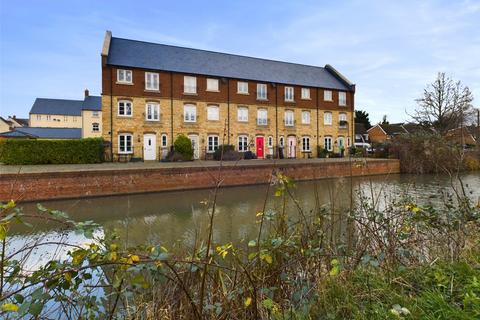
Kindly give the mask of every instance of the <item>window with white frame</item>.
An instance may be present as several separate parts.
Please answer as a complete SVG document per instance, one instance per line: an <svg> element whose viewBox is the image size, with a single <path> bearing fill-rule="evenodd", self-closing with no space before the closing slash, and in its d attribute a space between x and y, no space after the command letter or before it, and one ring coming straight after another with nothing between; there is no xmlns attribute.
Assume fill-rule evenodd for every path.
<svg viewBox="0 0 480 320"><path fill-rule="evenodd" d="M257 84L257 99L260 100L266 100L267 98L267 85L265 84Z"/></svg>
<svg viewBox="0 0 480 320"><path fill-rule="evenodd" d="M332 137L328 136L327 135L324 139L324 147L327 151L331 151L333 150L332 145Z"/></svg>
<svg viewBox="0 0 480 320"><path fill-rule="evenodd" d="M219 107L216 105L211 105L207 106L207 120L211 120L218 121L219 119Z"/></svg>
<svg viewBox="0 0 480 320"><path fill-rule="evenodd" d="M334 100L332 98L332 91L330 90L324 90L324 101L330 101Z"/></svg>
<svg viewBox="0 0 480 320"><path fill-rule="evenodd" d="M132 82L132 70L118 69L117 72L117 82L122 83L126 83L131 84Z"/></svg>
<svg viewBox="0 0 480 320"><path fill-rule="evenodd" d="M51 121L51 115L47 115L46 117L47 121Z"/></svg>
<svg viewBox="0 0 480 320"><path fill-rule="evenodd" d="M184 93L192 94L196 94L197 92L197 78L192 76L184 76Z"/></svg>
<svg viewBox="0 0 480 320"><path fill-rule="evenodd" d="M345 113L339 113L339 127L342 128L346 128L347 126L347 114Z"/></svg>
<svg viewBox="0 0 480 320"><path fill-rule="evenodd" d="M241 122L248 122L248 108L244 107L238 107L237 111L238 121Z"/></svg>
<svg viewBox="0 0 480 320"><path fill-rule="evenodd" d="M120 100L118 103L118 115L120 116L124 116L131 117L133 112L132 113L133 109L132 102L127 100Z"/></svg>
<svg viewBox="0 0 480 320"><path fill-rule="evenodd" d="M92 117L96 118L99 117L99 111L93 111L92 113Z"/></svg>
<svg viewBox="0 0 480 320"><path fill-rule="evenodd" d="M162 148L166 148L167 146L167 134L162 134L161 137L161 146Z"/></svg>
<svg viewBox="0 0 480 320"><path fill-rule="evenodd" d="M285 87L285 101L289 101L292 102L294 101L294 88L292 87Z"/></svg>
<svg viewBox="0 0 480 320"><path fill-rule="evenodd" d="M147 122L148 121L159 121L160 119L160 107L158 103L147 103L146 106L146 111L145 113Z"/></svg>
<svg viewBox="0 0 480 320"><path fill-rule="evenodd" d="M240 152L244 152L248 151L248 136L244 135L240 135L238 138L238 151Z"/></svg>
<svg viewBox="0 0 480 320"><path fill-rule="evenodd" d="M77 118L79 117L74 116L73 117L72 116L73 122L77 122Z"/></svg>
<svg viewBox="0 0 480 320"><path fill-rule="evenodd" d="M219 91L219 80L217 79L207 78L207 91Z"/></svg>
<svg viewBox="0 0 480 320"><path fill-rule="evenodd" d="M92 132L99 132L99 123L92 123Z"/></svg>
<svg viewBox="0 0 480 320"><path fill-rule="evenodd" d="M197 110L195 105L187 104L188 105L184 105L184 122L196 122L196 112Z"/></svg>
<svg viewBox="0 0 480 320"><path fill-rule="evenodd" d="M257 112L257 124L260 125L267 125L268 123L268 114L267 109L258 109Z"/></svg>
<svg viewBox="0 0 480 320"><path fill-rule="evenodd" d="M302 88L301 91L301 98L304 99L308 100L311 99L310 96L310 89L308 88Z"/></svg>
<svg viewBox="0 0 480 320"><path fill-rule="evenodd" d="M41 120L41 115L36 114L38 115L36 115L36 120Z"/></svg>
<svg viewBox="0 0 480 320"><path fill-rule="evenodd" d="M68 120L68 116L64 116L64 122L67 122Z"/></svg>
<svg viewBox="0 0 480 320"><path fill-rule="evenodd" d="M286 110L288 111L285 111L285 126L294 126L294 112L290 110Z"/></svg>
<svg viewBox="0 0 480 320"><path fill-rule="evenodd" d="M324 125L332 125L332 113L330 112L325 112L324 115Z"/></svg>
<svg viewBox="0 0 480 320"><path fill-rule="evenodd" d="M310 124L310 111L302 111L302 124Z"/></svg>
<svg viewBox="0 0 480 320"><path fill-rule="evenodd" d="M339 106L346 106L346 92L338 92L339 98Z"/></svg>
<svg viewBox="0 0 480 320"><path fill-rule="evenodd" d="M132 134L119 134L118 144L119 142L118 148L118 152L121 154L126 154L131 153L133 152L132 143Z"/></svg>
<svg viewBox="0 0 480 320"><path fill-rule="evenodd" d="M237 82L237 93L244 94L248 94L248 82L239 82L241 81Z"/></svg>
<svg viewBox="0 0 480 320"><path fill-rule="evenodd" d="M219 136L217 135L209 135L207 138L208 145L207 146L207 152L210 153L215 152L216 149L217 151L219 144Z"/></svg>
<svg viewBox="0 0 480 320"><path fill-rule="evenodd" d="M310 137L306 136L302 137L302 151L305 152L309 152L310 150Z"/></svg>
<svg viewBox="0 0 480 320"><path fill-rule="evenodd" d="M145 89L147 90L151 90L158 91L159 89L159 73L145 72Z"/></svg>
<svg viewBox="0 0 480 320"><path fill-rule="evenodd" d="M268 136L267 142L267 146L271 148L273 147L273 136Z"/></svg>

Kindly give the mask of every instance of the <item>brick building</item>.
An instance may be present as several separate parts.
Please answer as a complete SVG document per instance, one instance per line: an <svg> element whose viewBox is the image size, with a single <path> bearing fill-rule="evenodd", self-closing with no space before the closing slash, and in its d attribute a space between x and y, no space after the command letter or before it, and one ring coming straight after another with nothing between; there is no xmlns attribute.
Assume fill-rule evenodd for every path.
<svg viewBox="0 0 480 320"><path fill-rule="evenodd" d="M102 118L104 139L111 142L111 151L114 155L126 153L149 160L159 159L166 154L179 134L185 134L193 142L195 158L204 159L221 144L233 144L238 151L253 151L259 158L274 157L281 154L290 158L317 156L317 146L336 152L349 146L353 137L353 118L355 86L331 66L318 67L194 49L165 45L113 37L107 30L102 51Z"/></svg>

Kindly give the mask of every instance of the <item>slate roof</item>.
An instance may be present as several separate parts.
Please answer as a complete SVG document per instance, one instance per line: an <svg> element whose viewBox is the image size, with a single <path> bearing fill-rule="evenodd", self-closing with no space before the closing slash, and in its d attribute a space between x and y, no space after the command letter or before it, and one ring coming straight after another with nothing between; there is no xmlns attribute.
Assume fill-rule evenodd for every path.
<svg viewBox="0 0 480 320"><path fill-rule="evenodd" d="M13 130L15 131L9 131L0 133L0 137L13 138L31 138L31 137L35 138L36 137L29 134Z"/></svg>
<svg viewBox="0 0 480 320"><path fill-rule="evenodd" d="M28 126L29 124L29 119L21 118L15 118L15 121L23 126Z"/></svg>
<svg viewBox="0 0 480 320"><path fill-rule="evenodd" d="M12 132L17 132L26 134L37 138L54 139L81 139L81 128L55 128L33 127L23 127L21 128L17 128Z"/></svg>
<svg viewBox="0 0 480 320"><path fill-rule="evenodd" d="M112 37L108 51L107 64L118 66L170 71L191 74L196 74L258 81L327 88L341 90L353 90L353 86L345 80L332 68L312 66L250 57L224 53L188 48Z"/></svg>
<svg viewBox="0 0 480 320"><path fill-rule="evenodd" d="M397 124L380 124L381 127L388 135L393 136L397 135L402 134L408 133L403 126L402 122Z"/></svg>
<svg viewBox="0 0 480 320"><path fill-rule="evenodd" d="M82 100L55 99L45 98L37 98L34 103L30 111L30 114L38 114L59 115L63 115L80 116L82 110L94 110L101 111L101 97L97 96L89 96Z"/></svg>
<svg viewBox="0 0 480 320"><path fill-rule="evenodd" d="M101 111L101 97L99 96L87 96L84 100L82 105L82 109L85 110Z"/></svg>

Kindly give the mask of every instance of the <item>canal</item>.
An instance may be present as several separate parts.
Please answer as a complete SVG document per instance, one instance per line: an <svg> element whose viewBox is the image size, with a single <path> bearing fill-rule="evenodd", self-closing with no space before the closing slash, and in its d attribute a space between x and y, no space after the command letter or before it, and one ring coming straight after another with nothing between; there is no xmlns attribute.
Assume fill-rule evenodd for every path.
<svg viewBox="0 0 480 320"><path fill-rule="evenodd" d="M115 231L126 246L142 243L151 243L160 244L170 248L188 248L205 239L208 222L208 211L212 202L213 190L185 191L113 196L94 198L47 201L42 202L43 207L65 211L73 219L77 221L92 220L102 226L101 233L109 234ZM399 175L330 179L297 183L291 192L307 215L319 206L335 206L335 208L348 208L351 204L351 193L355 202L361 192L367 197L380 198L379 205L390 197L396 197L403 194L409 194L419 203L439 202L453 192L452 183L449 177L444 175ZM262 210L267 192L267 185L222 188L218 192L214 223L214 239L216 243L240 242L255 238L258 231L257 213ZM39 238L59 238L58 225L41 221L35 221L33 228L18 226L12 229L14 248L25 241L32 241ZM480 197L480 172L462 175L462 180L472 200L477 202ZM278 210L281 202L274 194L276 186L271 185L267 199L267 211ZM36 210L36 203L24 203L20 205L27 214ZM62 232L62 237L67 237L70 241L79 242L86 241L79 236ZM288 211L297 214L293 201L289 201Z"/></svg>

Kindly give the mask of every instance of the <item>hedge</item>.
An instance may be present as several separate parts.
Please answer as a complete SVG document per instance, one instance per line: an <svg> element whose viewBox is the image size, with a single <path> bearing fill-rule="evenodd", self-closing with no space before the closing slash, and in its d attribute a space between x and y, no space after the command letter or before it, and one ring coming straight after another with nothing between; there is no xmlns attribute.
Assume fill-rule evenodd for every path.
<svg viewBox="0 0 480 320"><path fill-rule="evenodd" d="M34 140L12 139L0 140L0 163L11 165L42 164L76 164L99 163L103 161L104 148L103 145L103 139L99 138L85 138L87 139L63 140Z"/></svg>

